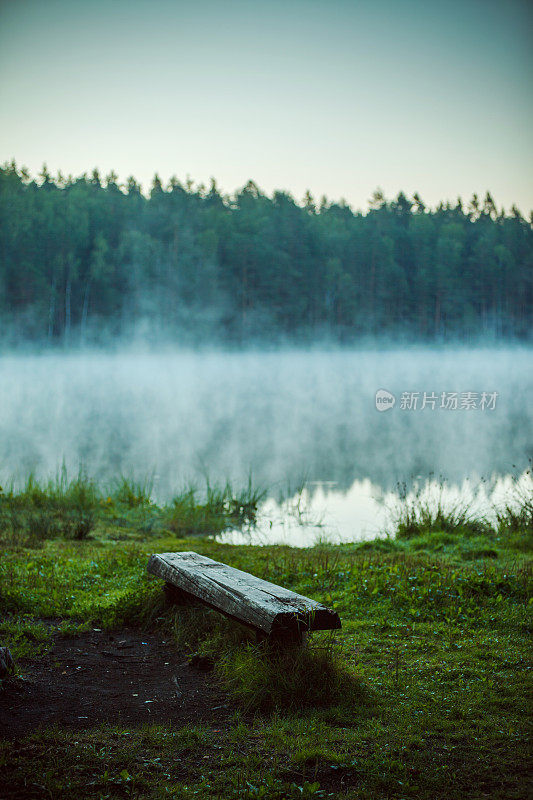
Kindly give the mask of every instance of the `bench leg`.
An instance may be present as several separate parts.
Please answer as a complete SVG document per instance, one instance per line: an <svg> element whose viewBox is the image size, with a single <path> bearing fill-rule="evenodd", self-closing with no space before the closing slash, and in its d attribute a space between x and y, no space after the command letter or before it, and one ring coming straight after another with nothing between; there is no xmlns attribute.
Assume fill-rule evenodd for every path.
<svg viewBox="0 0 533 800"><path fill-rule="evenodd" d="M309 633L306 631L278 631L267 637L269 644L280 649L286 649L292 647L300 647L307 646L309 638Z"/></svg>
<svg viewBox="0 0 533 800"><path fill-rule="evenodd" d="M194 601L194 598L186 592L169 583L165 583L164 588L164 592L167 603L181 605L187 605Z"/></svg>

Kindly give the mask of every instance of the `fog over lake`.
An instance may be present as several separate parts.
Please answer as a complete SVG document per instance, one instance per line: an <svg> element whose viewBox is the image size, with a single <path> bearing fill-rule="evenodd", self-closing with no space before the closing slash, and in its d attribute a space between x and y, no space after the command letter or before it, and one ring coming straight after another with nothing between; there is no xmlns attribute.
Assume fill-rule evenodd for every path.
<svg viewBox="0 0 533 800"><path fill-rule="evenodd" d="M327 533L345 539L377 534L380 528L379 501L392 496L398 484L419 485L429 478L443 479L452 487L462 487L466 478L474 485L481 477L491 481L524 472L533 452L533 351L520 348L421 348L372 350L324 349L231 352L199 351L42 353L30 355L6 354L0 360L0 459L2 480L23 479L32 470L39 476L54 475L63 462L72 473L81 466L100 482L111 481L121 474L139 479L152 478L154 498L167 501L185 483L230 482L237 487L251 481L267 490L268 499L263 511L271 517L265 538L282 537L277 499L280 494L290 498L301 486L306 504L323 514ZM375 393L382 389L395 395L395 406L386 411L376 411ZM441 408L443 393L458 392L457 408ZM404 408L407 393L418 393L416 409ZM300 544L301 535L292 531L285 538Z"/></svg>

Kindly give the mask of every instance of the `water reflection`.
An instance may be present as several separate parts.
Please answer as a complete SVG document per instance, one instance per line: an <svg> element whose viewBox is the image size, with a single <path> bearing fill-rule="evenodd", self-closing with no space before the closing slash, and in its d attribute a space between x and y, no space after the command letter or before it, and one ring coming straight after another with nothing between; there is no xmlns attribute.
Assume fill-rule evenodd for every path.
<svg viewBox="0 0 533 800"><path fill-rule="evenodd" d="M363 541L392 534L398 511L405 503L435 509L440 505L445 511L466 508L469 515L483 517L490 522L495 522L497 510L516 503L518 497L533 496L533 482L530 470L526 470L521 476L500 476L488 481L464 479L461 484L450 484L436 479L415 481L409 488L399 486L397 490L385 491L368 480L356 481L346 493L336 488L334 482L313 482L295 495L284 500L268 499L259 510L257 525L247 531L231 531L217 537L219 541L236 544L288 544L294 546L307 546L323 542L334 543Z"/></svg>

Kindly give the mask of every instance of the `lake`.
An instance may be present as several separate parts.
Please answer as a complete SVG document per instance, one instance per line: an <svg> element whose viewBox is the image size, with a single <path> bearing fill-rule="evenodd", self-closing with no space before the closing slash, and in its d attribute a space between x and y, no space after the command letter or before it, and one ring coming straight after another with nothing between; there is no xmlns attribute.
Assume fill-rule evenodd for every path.
<svg viewBox="0 0 533 800"><path fill-rule="evenodd" d="M237 487L251 481L268 492L252 541L286 541L305 545L318 536L337 541L376 537L387 523L388 509L399 494L426 485L431 493L444 481L446 496L489 506L492 494L501 495L509 484L509 476L523 474L533 453L533 350L522 347L480 348L394 347L363 349L315 348L241 352L201 351L46 352L41 354L4 354L0 361L0 459L2 480L22 480L31 469L39 476L54 475L63 462L72 473L81 466L102 483L123 475L152 481L154 498L167 501L184 483L230 482ZM241 541L242 534L228 534L227 540Z"/></svg>

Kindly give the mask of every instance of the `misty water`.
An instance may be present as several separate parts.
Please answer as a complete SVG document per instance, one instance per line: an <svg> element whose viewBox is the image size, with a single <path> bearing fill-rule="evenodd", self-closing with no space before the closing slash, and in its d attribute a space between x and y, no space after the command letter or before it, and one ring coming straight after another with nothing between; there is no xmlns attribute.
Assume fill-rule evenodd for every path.
<svg viewBox="0 0 533 800"><path fill-rule="evenodd" d="M4 354L0 361L0 479L21 481L32 471L44 478L55 474L63 462L72 474L80 467L104 485L121 475L151 482L154 499L167 502L183 485L230 482L237 489L251 482L266 492L256 528L251 533L227 533L227 541L312 543L317 538L348 541L380 535L389 524L389 511L400 494L423 488L435 497L443 491L450 502L460 499L487 510L510 489L510 477L524 474L533 451L533 357L528 348L389 348L360 350L326 348L235 352L162 350L158 352L141 351ZM376 410L376 391L385 390L396 398L392 409ZM449 395L457 392L457 409Z"/></svg>

